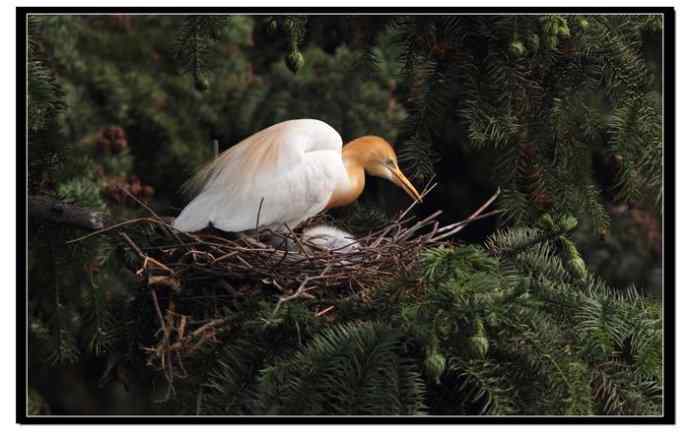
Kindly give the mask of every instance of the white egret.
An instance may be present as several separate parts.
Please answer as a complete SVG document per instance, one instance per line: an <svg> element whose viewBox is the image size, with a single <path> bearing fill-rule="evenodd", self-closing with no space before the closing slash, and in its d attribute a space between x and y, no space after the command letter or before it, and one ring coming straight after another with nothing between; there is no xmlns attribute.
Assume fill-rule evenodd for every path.
<svg viewBox="0 0 690 437"><path fill-rule="evenodd" d="M286 225L292 228L325 209L347 205L357 199L364 190L365 173L387 179L402 188L414 199L421 202L421 196L399 169L395 152L390 144L380 137L366 136L355 139L343 147L341 138L337 131L323 121L308 119L300 119L278 123L254 134L227 150L206 166L186 184L188 190L198 193L172 224L179 230L189 232L201 230L209 225L226 232L237 232L264 227L279 229Z"/></svg>

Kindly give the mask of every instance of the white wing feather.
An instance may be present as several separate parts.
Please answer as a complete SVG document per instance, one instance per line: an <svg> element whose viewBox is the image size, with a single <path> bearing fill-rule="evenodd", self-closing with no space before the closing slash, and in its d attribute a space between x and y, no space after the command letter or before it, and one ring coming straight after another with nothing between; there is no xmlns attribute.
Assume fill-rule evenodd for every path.
<svg viewBox="0 0 690 437"><path fill-rule="evenodd" d="M210 224L221 230L237 232L255 228L260 205L259 225L277 228L287 224L292 227L321 211L326 205L336 185L347 178L342 161L342 138L332 127L322 121L305 119L282 122L258 132L226 151L203 169L190 183L192 187L200 188L199 194L191 201L173 223L178 230L190 232L202 229Z"/></svg>

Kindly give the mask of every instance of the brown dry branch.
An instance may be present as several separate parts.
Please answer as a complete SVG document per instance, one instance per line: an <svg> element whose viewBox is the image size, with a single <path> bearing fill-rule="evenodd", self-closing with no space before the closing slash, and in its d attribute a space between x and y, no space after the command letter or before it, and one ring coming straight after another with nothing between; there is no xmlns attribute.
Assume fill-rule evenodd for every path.
<svg viewBox="0 0 690 437"><path fill-rule="evenodd" d="M28 208L29 216L33 219L55 223L70 225L90 230L97 230L102 228L109 222L110 218L107 214L89 209L70 204L66 202L46 196L28 196Z"/></svg>
<svg viewBox="0 0 690 437"><path fill-rule="evenodd" d="M357 239L353 248L328 250L301 239L292 229L278 231L265 229L231 236L212 229L191 234L178 231L148 208L152 216L105 228L75 241L80 241L95 235L117 235L126 250L131 250L139 261L131 266L144 288L150 291L160 325L157 344L143 348L149 354L148 363L163 372L170 385L169 394L173 392L172 381L186 375L182 362L184 357L191 354L204 344L216 341L217 333L228 328L229 318L212 318L200 322L175 312L174 300L180 291L206 288L213 284L222 283L228 296L242 294L239 290L248 285L257 289L269 287L280 293L272 315L277 314L281 306L296 298L326 299L354 297L366 302L368 291L417 267L420 252L444 243L470 223L494 215L500 211L483 212L497 199L500 190L467 219L441 227L438 220L442 212L438 211L420 220L409 214L416 202L390 223ZM288 250L272 246L269 241L287 241ZM162 310L159 301L162 292L169 306ZM427 186L421 196L426 196L435 186ZM199 325L198 329L188 332L188 326ZM331 305L322 315L337 308Z"/></svg>

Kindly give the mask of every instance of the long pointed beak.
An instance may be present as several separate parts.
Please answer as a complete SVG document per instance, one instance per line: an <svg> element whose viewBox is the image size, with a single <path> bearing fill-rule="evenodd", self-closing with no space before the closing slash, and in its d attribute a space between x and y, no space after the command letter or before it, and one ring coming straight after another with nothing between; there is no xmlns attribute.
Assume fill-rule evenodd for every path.
<svg viewBox="0 0 690 437"><path fill-rule="evenodd" d="M392 181L405 190L408 195L418 202L422 204L422 197L412 184L398 168L396 167L390 169L396 180Z"/></svg>

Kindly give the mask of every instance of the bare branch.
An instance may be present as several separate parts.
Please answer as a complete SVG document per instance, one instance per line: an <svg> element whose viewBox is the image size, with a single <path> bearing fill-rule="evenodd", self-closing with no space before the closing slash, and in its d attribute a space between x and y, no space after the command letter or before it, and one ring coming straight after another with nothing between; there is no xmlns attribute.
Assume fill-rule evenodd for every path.
<svg viewBox="0 0 690 437"><path fill-rule="evenodd" d="M102 212L74 205L46 196L29 196L29 202L28 206L30 218L60 224L70 225L89 230L98 230L106 226L110 219L108 215Z"/></svg>

